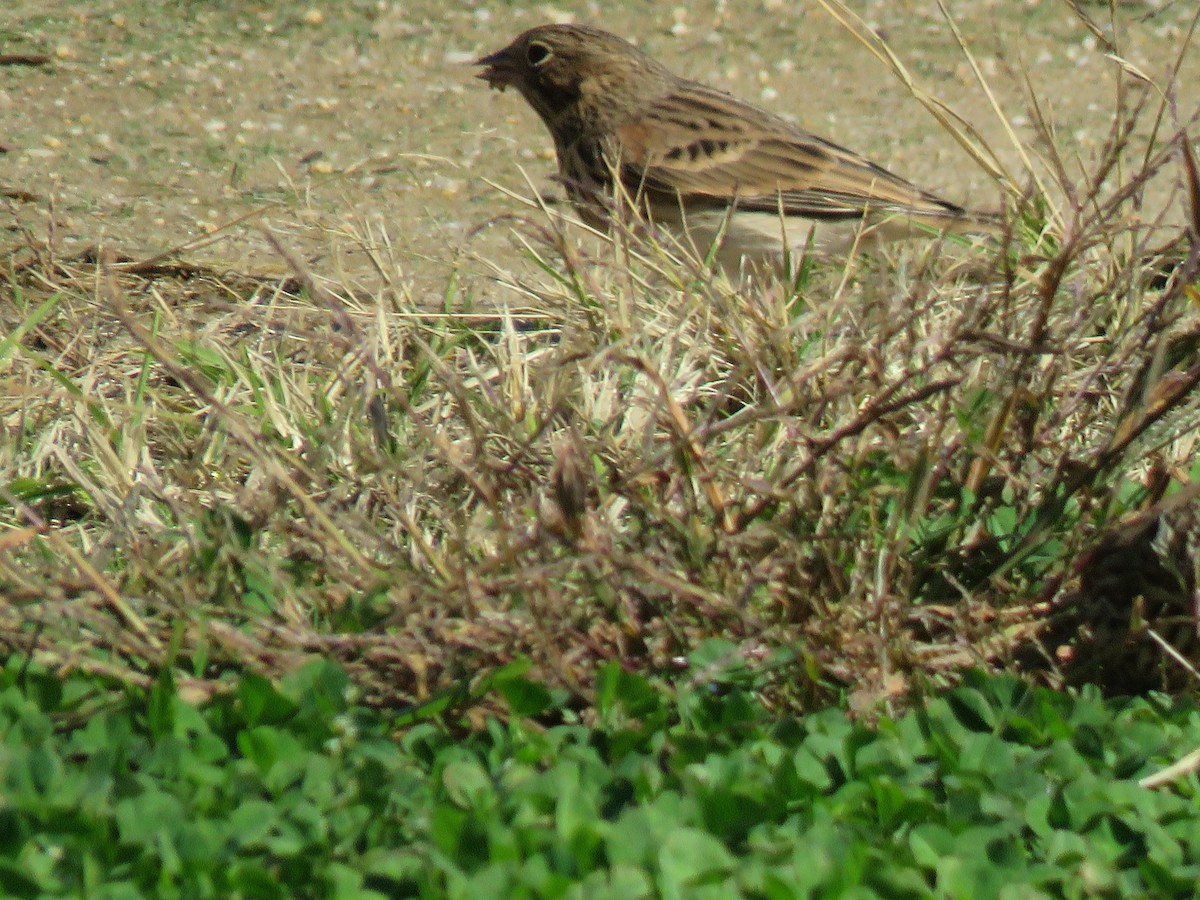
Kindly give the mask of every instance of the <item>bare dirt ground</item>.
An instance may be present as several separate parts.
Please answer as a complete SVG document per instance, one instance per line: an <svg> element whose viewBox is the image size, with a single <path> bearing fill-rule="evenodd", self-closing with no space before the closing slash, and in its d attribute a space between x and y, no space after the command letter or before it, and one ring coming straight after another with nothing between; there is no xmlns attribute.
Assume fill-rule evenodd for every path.
<svg viewBox="0 0 1200 900"><path fill-rule="evenodd" d="M454 274L459 299L497 297L481 258L512 259L507 226L485 227L491 218L519 208L486 183L490 180L528 194L522 168L538 186L554 171L549 139L519 96L493 94L474 78L471 60L508 42L518 31L547 20L582 20L622 33L680 72L760 103L861 152L947 197L982 209L1001 205L1000 192L888 70L816 2L714 0L679 7L568 2L556 7L499 3L367 2L290 3L10 2L0 16L0 53L45 53L47 65L0 67L0 189L10 198L0 220L0 243L34 238L66 256L98 242L137 259L178 248L185 259L239 272L270 273L286 267L251 225L264 218L323 275L370 288L383 276L403 284L417 304L439 303ZM1195 12L1190 2L1083 4L1100 31L1099 39L1062 0L987 0L947 5L1017 136L1036 149L1037 137L1023 94L1027 77L1060 143L1086 167L1110 133L1119 68L1106 54L1103 37L1112 37L1125 60L1162 85ZM1018 156L986 99L945 17L934 3L860 0L851 6L885 39L923 87L961 113L1019 176ZM1200 101L1200 52L1183 63L1176 109L1186 121ZM371 264L363 246L385 247L383 273ZM1172 203L1173 183L1154 186L1155 203Z"/></svg>

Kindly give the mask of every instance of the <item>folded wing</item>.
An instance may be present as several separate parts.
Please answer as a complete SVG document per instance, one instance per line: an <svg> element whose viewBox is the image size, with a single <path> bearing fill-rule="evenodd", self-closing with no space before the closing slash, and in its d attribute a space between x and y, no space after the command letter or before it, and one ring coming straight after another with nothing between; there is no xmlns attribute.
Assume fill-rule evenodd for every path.
<svg viewBox="0 0 1200 900"><path fill-rule="evenodd" d="M804 132L781 119L720 92L693 82L681 82L678 89L660 99L640 121L618 129L620 178L628 192L652 203L683 203L688 207L728 205L734 197L738 209L784 213L823 220L850 220L873 216L901 215L953 225L971 217L964 209L925 191L845 148Z"/></svg>

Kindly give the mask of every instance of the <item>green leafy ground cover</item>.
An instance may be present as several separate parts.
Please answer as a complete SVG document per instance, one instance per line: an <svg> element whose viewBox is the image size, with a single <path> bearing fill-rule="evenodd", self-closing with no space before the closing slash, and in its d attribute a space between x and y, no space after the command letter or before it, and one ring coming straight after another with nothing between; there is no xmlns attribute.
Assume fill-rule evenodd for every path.
<svg viewBox="0 0 1200 900"><path fill-rule="evenodd" d="M598 676L593 722L583 726L550 692L510 669L492 683L512 714L467 734L412 709L402 720L352 704L347 676L331 664L315 662L276 687L259 677L245 676L233 692L199 708L182 700L168 679L145 692L112 693L111 686L81 674L63 678L11 664L4 672L1 706L0 888L5 896L168 897L785 897L815 896L990 897L1190 896L1200 878L1196 774L1151 791L1136 782L1200 743L1200 710L1162 697L1107 702L1092 690L1073 697L1000 676L970 675L958 689L870 727L834 708L799 718L768 713L740 687L672 688L608 666Z"/></svg>

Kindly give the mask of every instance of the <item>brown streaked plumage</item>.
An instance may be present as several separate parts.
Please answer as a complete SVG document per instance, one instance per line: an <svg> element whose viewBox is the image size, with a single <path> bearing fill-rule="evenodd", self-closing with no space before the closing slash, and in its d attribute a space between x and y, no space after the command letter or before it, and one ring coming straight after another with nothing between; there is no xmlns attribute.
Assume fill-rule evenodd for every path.
<svg viewBox="0 0 1200 900"><path fill-rule="evenodd" d="M1109 527L1075 565L1080 577L1079 591L1064 596L1045 635L1070 683L1094 682L1110 693L1128 695L1152 690L1185 691L1196 689L1195 669L1200 665L1200 505L1194 483L1164 500Z"/></svg>
<svg viewBox="0 0 1200 900"><path fill-rule="evenodd" d="M619 36L586 26L546 24L522 33L507 47L476 62L485 68L479 76L494 88L515 87L539 115L554 138L561 178L588 222L601 222L616 183L652 220L682 230L702 255L719 236L723 241L719 258L727 267L766 261L777 267L788 249L802 250L815 226L818 249L837 251L863 236L887 239L943 230L967 232L995 230L995 222L933 195L843 147L803 131L775 115L729 95L678 76ZM825 228L841 224L840 234Z"/></svg>

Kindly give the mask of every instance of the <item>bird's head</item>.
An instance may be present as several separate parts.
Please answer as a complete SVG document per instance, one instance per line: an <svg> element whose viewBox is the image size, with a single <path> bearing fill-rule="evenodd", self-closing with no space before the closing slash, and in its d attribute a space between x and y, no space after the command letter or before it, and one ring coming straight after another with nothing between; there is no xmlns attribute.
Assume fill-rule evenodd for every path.
<svg viewBox="0 0 1200 900"><path fill-rule="evenodd" d="M509 86L515 87L548 124L559 120L584 100L587 107L608 108L616 99L636 102L649 90L657 90L673 77L659 64L619 36L587 26L550 24L536 27L521 34L505 48L477 60L475 64L486 68L477 76L494 88L502 90Z"/></svg>

